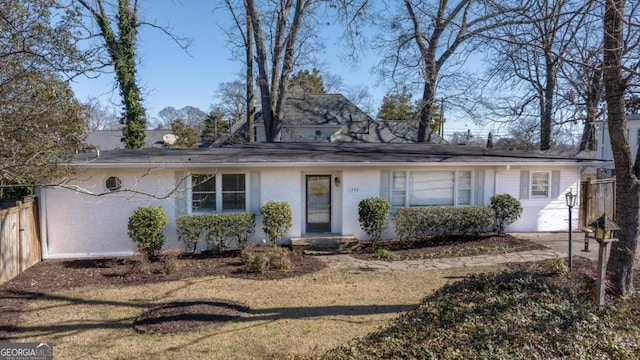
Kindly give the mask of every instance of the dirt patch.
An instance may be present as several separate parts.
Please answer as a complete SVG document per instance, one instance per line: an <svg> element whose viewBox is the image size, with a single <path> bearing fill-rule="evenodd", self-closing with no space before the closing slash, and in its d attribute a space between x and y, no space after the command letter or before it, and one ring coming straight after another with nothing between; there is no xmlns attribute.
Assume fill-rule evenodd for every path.
<svg viewBox="0 0 640 360"><path fill-rule="evenodd" d="M175 333L193 330L216 325L225 322L244 317L248 315L249 308L245 305L238 302L232 302L227 300L215 299L205 299L203 300L194 300L173 302L156 306L145 312L134 321L133 326L136 331L140 333Z"/></svg>

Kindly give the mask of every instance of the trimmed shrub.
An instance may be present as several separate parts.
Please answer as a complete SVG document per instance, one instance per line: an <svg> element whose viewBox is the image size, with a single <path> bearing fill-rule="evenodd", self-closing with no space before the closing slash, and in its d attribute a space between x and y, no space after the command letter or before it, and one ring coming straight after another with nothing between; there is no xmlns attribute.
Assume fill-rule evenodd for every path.
<svg viewBox="0 0 640 360"><path fill-rule="evenodd" d="M289 203L282 201L276 201L272 200L265 203L260 210L263 217L263 230L267 236L272 245L276 245L277 241L287 234L292 224L293 219L291 207L290 207Z"/></svg>
<svg viewBox="0 0 640 360"><path fill-rule="evenodd" d="M494 222L495 214L491 208L484 206L471 206L467 207L438 207L416 208L399 208L394 212L392 217L396 233L401 241L419 240L434 237L448 235L473 233L477 234L491 228Z"/></svg>
<svg viewBox="0 0 640 360"><path fill-rule="evenodd" d="M279 247L274 246L264 250L254 250L247 248L242 252L241 257L242 262L246 270L253 273L261 273L273 270L286 270L290 268L290 261L287 250Z"/></svg>
<svg viewBox="0 0 640 360"><path fill-rule="evenodd" d="M204 221L204 216L191 216L185 215L177 218L176 222L178 239L185 244L185 250L192 252L196 251L202 235L204 227L203 225Z"/></svg>
<svg viewBox="0 0 640 360"><path fill-rule="evenodd" d="M227 229L226 236L229 241L234 242L239 249L243 249L247 246L248 238L255 230L255 221L256 215L252 213L235 213L233 214L225 214L221 215L224 219L224 227Z"/></svg>
<svg viewBox="0 0 640 360"><path fill-rule="evenodd" d="M360 201L358 207L359 222L361 227L369 236L373 246L377 246L381 239L381 235L387 225L387 221L390 214L390 203L385 199L378 197L372 197L370 198L366 198Z"/></svg>
<svg viewBox="0 0 640 360"><path fill-rule="evenodd" d="M128 234L131 239L136 245L140 251L144 253L150 258L155 257L159 252L166 241L166 237L163 233L163 228L168 222L164 209L161 207L138 207L131 215L128 222Z"/></svg>
<svg viewBox="0 0 640 360"><path fill-rule="evenodd" d="M249 235L255 231L255 219L256 215L251 213L235 213L231 214L213 214L192 216L188 215L181 216L176 219L178 238L185 243L185 248L190 251L196 251L199 243L203 238L207 242L207 246L209 250L221 251L227 248L230 243L235 243L237 247L241 249L246 247Z"/></svg>
<svg viewBox="0 0 640 360"><path fill-rule="evenodd" d="M519 200L508 194L497 194L492 196L490 200L491 202L490 206L495 211L495 224L498 235L505 235L506 226L512 223L518 219L522 213L523 209Z"/></svg>

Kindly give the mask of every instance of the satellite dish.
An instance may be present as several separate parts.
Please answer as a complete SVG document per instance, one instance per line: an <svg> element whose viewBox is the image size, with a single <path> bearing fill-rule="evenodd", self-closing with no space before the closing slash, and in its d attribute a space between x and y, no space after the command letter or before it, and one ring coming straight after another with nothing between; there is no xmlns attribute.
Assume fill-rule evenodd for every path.
<svg viewBox="0 0 640 360"><path fill-rule="evenodd" d="M174 145L178 138L176 135L172 134L165 134L164 136L163 134L163 139L164 143L168 145Z"/></svg>

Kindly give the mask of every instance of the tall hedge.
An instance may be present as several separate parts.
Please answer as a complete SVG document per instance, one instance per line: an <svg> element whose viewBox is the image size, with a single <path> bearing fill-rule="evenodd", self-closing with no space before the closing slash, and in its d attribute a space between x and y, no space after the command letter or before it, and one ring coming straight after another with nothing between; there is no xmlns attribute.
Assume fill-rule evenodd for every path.
<svg viewBox="0 0 640 360"><path fill-rule="evenodd" d="M208 250L223 250L230 244L234 242L239 249L246 247L249 235L255 231L255 214L249 213L234 213L232 214L183 215L176 219L178 239L184 243L187 251L196 251L200 242L204 240L207 244Z"/></svg>
<svg viewBox="0 0 640 360"><path fill-rule="evenodd" d="M399 208L394 212L392 217L396 233L399 238L404 241L416 239L422 239L446 235L474 233L478 233L489 230L493 225L495 216L493 210L489 207L484 206L450 207L403 208Z"/></svg>

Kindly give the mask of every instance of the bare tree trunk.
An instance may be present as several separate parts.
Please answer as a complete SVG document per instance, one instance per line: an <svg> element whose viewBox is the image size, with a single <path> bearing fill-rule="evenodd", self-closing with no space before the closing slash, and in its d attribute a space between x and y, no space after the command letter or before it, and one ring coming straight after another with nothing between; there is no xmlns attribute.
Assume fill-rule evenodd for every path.
<svg viewBox="0 0 640 360"><path fill-rule="evenodd" d="M542 101L540 140L540 150L549 150L551 146L552 119L554 107L555 86L557 78L556 77L555 61L551 57L551 51L549 48L545 56L545 64L546 68L545 73L546 78L544 92L541 102Z"/></svg>
<svg viewBox="0 0 640 360"><path fill-rule="evenodd" d="M420 143L428 141L427 136L427 130L432 121L432 114L431 109L434 99L435 87L432 82L425 81L423 94L419 111L419 118L417 140Z"/></svg>
<svg viewBox="0 0 640 360"><path fill-rule="evenodd" d="M255 114L254 93L253 60L253 32L251 18L250 18L248 9L245 5L246 13L246 24L247 28L246 33L245 49L246 53L246 100L247 104L246 108L246 112L248 131L248 142L251 143L255 142Z"/></svg>
<svg viewBox="0 0 640 360"><path fill-rule="evenodd" d="M624 22L625 0L606 0L605 4L604 23L604 76L605 98L608 108L608 117L609 131L615 167L616 181L616 222L621 228L617 235L619 241L613 243L608 268L612 275L611 281L615 287L615 294L619 296L633 292L633 266L639 232L640 220L640 183L638 179L638 160L632 166L631 152L628 140L624 96L627 84L622 72L622 58L625 46L624 39Z"/></svg>
<svg viewBox="0 0 640 360"><path fill-rule="evenodd" d="M603 93L602 74L602 70L596 69L591 79L591 83L586 97L587 117L584 127L579 150L587 150L592 151L596 150L597 144L594 124L598 115L598 106Z"/></svg>
<svg viewBox="0 0 640 360"><path fill-rule="evenodd" d="M265 45L265 38L261 28L261 22L254 0L247 0L246 4L248 17L249 16L255 39L256 53L255 60L258 67L258 83L261 97L262 119L264 123L266 142L273 142L272 123L275 121L273 117L273 109L271 103L271 91L269 82L269 78L267 66L267 53Z"/></svg>

